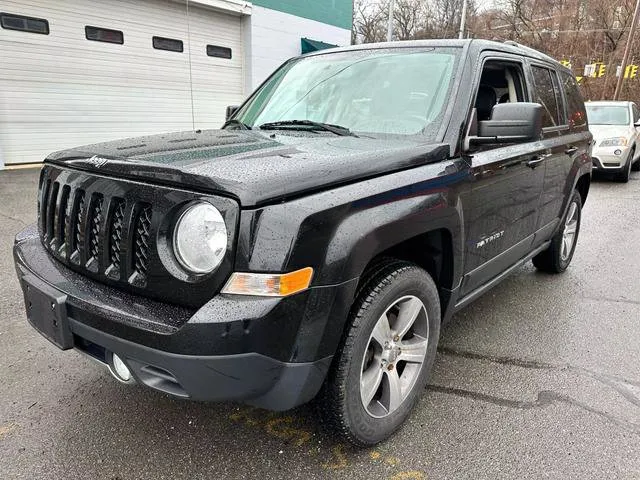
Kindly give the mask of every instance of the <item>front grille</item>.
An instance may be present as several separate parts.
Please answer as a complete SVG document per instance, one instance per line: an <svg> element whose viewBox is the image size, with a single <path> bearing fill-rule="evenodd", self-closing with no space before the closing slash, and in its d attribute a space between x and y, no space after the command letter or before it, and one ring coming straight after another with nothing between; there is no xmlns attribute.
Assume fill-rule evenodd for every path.
<svg viewBox="0 0 640 480"><path fill-rule="evenodd" d="M152 209L149 204L142 202L132 202L131 211L135 217L131 238L132 248L131 263L132 267L128 273L122 269L123 243L125 231L127 203L121 198L117 197L106 198L102 193L88 193L83 189L77 188L47 179L43 186L39 201L41 236L44 244L52 254L62 260L68 259L70 263L93 273L102 273L114 280L125 280L137 286L145 286L150 258L150 240ZM105 211L110 213L105 219ZM103 233L108 231L108 237Z"/></svg>
<svg viewBox="0 0 640 480"><path fill-rule="evenodd" d="M98 282L163 301L199 308L220 290L233 268L233 252L229 250L223 262L213 275L201 277L188 276L173 255L171 244L172 221L190 202L206 200L220 209L229 225L238 225L239 205L230 199L163 186L99 175L45 163L42 174L38 199L38 224L42 244L51 256L72 270ZM235 229L230 229L230 245L235 243Z"/></svg>

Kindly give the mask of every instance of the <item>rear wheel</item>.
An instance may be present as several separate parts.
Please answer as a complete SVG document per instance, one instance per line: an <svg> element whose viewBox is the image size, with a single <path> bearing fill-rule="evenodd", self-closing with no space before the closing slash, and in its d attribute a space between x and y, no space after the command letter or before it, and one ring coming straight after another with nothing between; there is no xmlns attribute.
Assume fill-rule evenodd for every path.
<svg viewBox="0 0 640 480"><path fill-rule="evenodd" d="M351 310L348 327L327 379L318 399L321 415L326 424L348 441L358 446L370 446L385 440L397 430L408 417L424 389L435 357L440 325L440 308L438 292L433 280L424 270L410 263L387 259L383 268L379 265L363 286Z"/></svg>
<svg viewBox="0 0 640 480"><path fill-rule="evenodd" d="M576 246L580 228L582 203L580 193L574 190L562 226L553 238L549 247L544 251L540 253L533 258L533 264L539 270L551 273L560 273L566 270L572 259Z"/></svg>

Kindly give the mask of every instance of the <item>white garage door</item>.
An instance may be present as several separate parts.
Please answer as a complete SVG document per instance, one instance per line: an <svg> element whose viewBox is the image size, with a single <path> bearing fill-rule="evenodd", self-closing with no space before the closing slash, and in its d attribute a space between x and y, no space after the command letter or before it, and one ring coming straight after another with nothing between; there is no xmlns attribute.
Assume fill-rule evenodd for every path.
<svg viewBox="0 0 640 480"><path fill-rule="evenodd" d="M243 62L241 16L190 6L188 23L186 4L167 0L13 0L1 2L2 24L0 33L0 165L41 161L49 152L69 147L131 136L197 128L217 128L223 123L225 106L239 103L243 97Z"/></svg>

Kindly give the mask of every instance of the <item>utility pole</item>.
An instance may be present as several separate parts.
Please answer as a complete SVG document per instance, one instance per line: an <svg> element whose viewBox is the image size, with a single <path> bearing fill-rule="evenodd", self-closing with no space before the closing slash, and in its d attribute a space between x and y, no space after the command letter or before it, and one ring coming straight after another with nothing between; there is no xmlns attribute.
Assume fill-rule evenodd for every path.
<svg viewBox="0 0 640 480"><path fill-rule="evenodd" d="M622 61L620 75L617 80L616 88L614 93L613 100L618 100L620 95L625 72L633 42L635 37L635 32L638 22L640 15L640 0L637 0L633 18L628 36Z"/></svg>
<svg viewBox="0 0 640 480"><path fill-rule="evenodd" d="M467 12L467 8L468 0L463 0L462 10L461 15L460 25L458 38L463 40L464 36L465 27Z"/></svg>
<svg viewBox="0 0 640 480"><path fill-rule="evenodd" d="M387 36L387 40L388 42L392 41L393 37L393 20L394 14L395 0L390 0L389 3L388 21Z"/></svg>

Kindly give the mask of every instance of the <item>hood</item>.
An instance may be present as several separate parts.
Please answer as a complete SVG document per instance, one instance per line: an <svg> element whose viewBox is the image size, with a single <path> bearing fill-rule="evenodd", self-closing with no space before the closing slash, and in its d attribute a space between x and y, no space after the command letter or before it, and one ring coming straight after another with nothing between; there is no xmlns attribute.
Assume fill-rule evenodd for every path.
<svg viewBox="0 0 640 480"><path fill-rule="evenodd" d="M234 197L244 206L253 206L324 188L444 159L449 155L449 145L427 144L420 138L386 139L361 138L349 136L340 137L322 133L290 132L285 133L233 130L208 130L146 136L85 146L53 153L46 161L96 173L145 181Z"/></svg>
<svg viewBox="0 0 640 480"><path fill-rule="evenodd" d="M589 129L593 135L597 145L603 140L607 138L618 137L624 137L628 138L634 133L630 126L622 125L599 125L589 124Z"/></svg>

